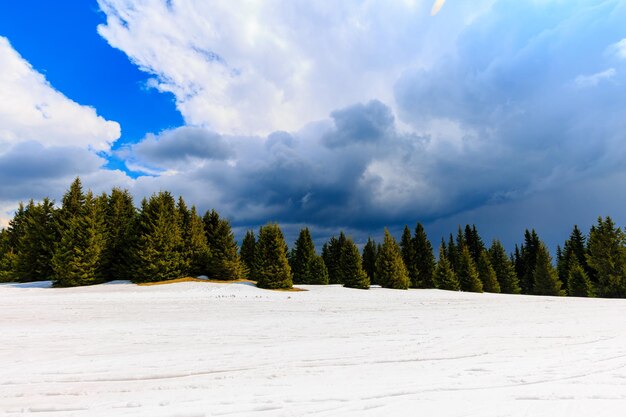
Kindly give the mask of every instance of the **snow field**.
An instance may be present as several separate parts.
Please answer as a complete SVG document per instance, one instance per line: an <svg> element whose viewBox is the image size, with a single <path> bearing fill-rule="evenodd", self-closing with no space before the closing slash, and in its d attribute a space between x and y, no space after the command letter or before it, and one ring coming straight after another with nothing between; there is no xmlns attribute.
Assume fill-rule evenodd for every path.
<svg viewBox="0 0 626 417"><path fill-rule="evenodd" d="M626 401L626 300L609 300L456 293L434 290L353 290L335 286L302 286L307 292L276 292L261 290L247 284L184 283L146 287L120 282L89 287L61 289L46 288L46 284L0 285L0 415L73 416L377 416L624 416Z"/></svg>

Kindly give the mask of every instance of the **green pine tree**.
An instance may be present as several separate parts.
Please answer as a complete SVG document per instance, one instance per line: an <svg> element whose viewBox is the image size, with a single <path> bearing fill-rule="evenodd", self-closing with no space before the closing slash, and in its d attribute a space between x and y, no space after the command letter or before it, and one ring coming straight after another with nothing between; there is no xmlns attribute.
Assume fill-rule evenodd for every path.
<svg viewBox="0 0 626 417"><path fill-rule="evenodd" d="M343 265L342 258L347 239L342 230L338 238L332 236L324 246L322 252L322 256L326 265L329 275L329 284L343 284L345 280L343 274Z"/></svg>
<svg viewBox="0 0 626 417"><path fill-rule="evenodd" d="M133 270L134 252L137 242L137 222L138 218L137 211L134 206L133 199L129 191L117 188L113 188L110 195L107 200L105 214L106 233L107 237L105 249L103 255L103 261L104 275L106 280L122 280L131 279L133 275Z"/></svg>
<svg viewBox="0 0 626 417"><path fill-rule="evenodd" d="M582 266L578 262L576 258L573 258L569 267L568 288L568 295L576 297L593 297L594 295L593 285L591 281Z"/></svg>
<svg viewBox="0 0 626 417"><path fill-rule="evenodd" d="M484 291L492 293L500 293L501 289L494 269L491 263L487 252L483 250L480 255L477 266L477 271Z"/></svg>
<svg viewBox="0 0 626 417"><path fill-rule="evenodd" d="M229 221L221 218L215 210L206 213L203 219L205 232L211 255L207 268L207 273L210 278L222 280L237 280L245 277L245 268L241 260L236 242Z"/></svg>
<svg viewBox="0 0 626 417"><path fill-rule="evenodd" d="M0 282L11 282L15 280L15 264L16 256L13 250L10 246L10 238L9 233L7 229L0 229Z"/></svg>
<svg viewBox="0 0 626 417"><path fill-rule="evenodd" d="M82 207L71 206L71 210L64 212L60 241L56 247L52 260L52 265L54 269L54 285L60 287L90 285L103 282L103 253L106 245L104 213L105 208L89 191L84 197Z"/></svg>
<svg viewBox="0 0 626 417"><path fill-rule="evenodd" d="M44 280L51 280L54 275L52 260L55 244L58 239L58 230L55 215L54 203L46 198L40 203L36 204L31 200L19 215L20 229L16 247L14 249L14 269L15 277L24 282Z"/></svg>
<svg viewBox="0 0 626 417"><path fill-rule="evenodd" d="M306 278L306 282L315 285L327 285L329 282L329 275L324 261L321 256L315 255L311 260L309 265L308 272L309 276Z"/></svg>
<svg viewBox="0 0 626 417"><path fill-rule="evenodd" d="M565 293L562 289L562 283L558 278L556 270L553 266L551 257L547 248L540 240L537 250L536 259L533 276L534 282L532 287L535 295L563 296Z"/></svg>
<svg viewBox="0 0 626 417"><path fill-rule="evenodd" d="M149 200L143 199L139 216L138 234L139 233L137 248L135 255L135 267L136 271L133 278L134 282L153 282L174 279L184 276L184 266L182 232L180 228L180 222L175 200L169 192L163 191L151 196Z"/></svg>
<svg viewBox="0 0 626 417"><path fill-rule="evenodd" d="M305 227L300 232L290 256L291 261L290 264L293 274L293 282L296 284L311 284L308 280L314 278L311 276L310 269L311 263L316 255L315 248L309 229Z"/></svg>
<svg viewBox="0 0 626 417"><path fill-rule="evenodd" d="M489 257L502 293L513 294L518 294L522 291L519 286L519 280L512 261L507 256L503 245L498 240L494 240L489 250Z"/></svg>
<svg viewBox="0 0 626 417"><path fill-rule="evenodd" d="M442 243L439 252L439 258L434 275L434 279L439 289L453 291L460 291L460 283L447 258L445 243Z"/></svg>
<svg viewBox="0 0 626 417"><path fill-rule="evenodd" d="M591 228L588 244L587 262L593 273L597 282L598 296L605 297L622 298L626 297L626 235L620 228L616 227L613 221L609 216L604 219L600 217L597 224Z"/></svg>
<svg viewBox="0 0 626 417"><path fill-rule="evenodd" d="M435 260L432 246L421 223L417 223L413 239L413 244L416 254L416 262L418 274L418 279L415 286L419 288L435 288L436 286L434 280Z"/></svg>
<svg viewBox="0 0 626 417"><path fill-rule="evenodd" d="M399 289L408 289L410 284L408 273L403 261L400 248L396 240L392 237L386 228L385 233L384 241L380 249L376 262L376 276L381 286L386 288Z"/></svg>
<svg viewBox="0 0 626 417"><path fill-rule="evenodd" d="M521 265L520 286L523 294L534 294L535 292L533 288L535 267L537 263L537 258L540 245L540 240L535 230L530 231L526 230L525 233L525 238L524 245L522 245L520 257Z"/></svg>
<svg viewBox="0 0 626 417"><path fill-rule="evenodd" d="M182 226L183 246L183 256L184 260L182 265L185 269L184 273L193 277L203 276L207 274L206 269L210 259L211 254L204 230L204 224L202 219L198 214L195 206L192 206L191 210L186 210L184 203L181 198L178 208Z"/></svg>
<svg viewBox="0 0 626 417"><path fill-rule="evenodd" d="M248 230L245 235L240 248L240 257L245 268L247 272L247 277L252 277L254 274L254 270L256 239L253 230Z"/></svg>
<svg viewBox="0 0 626 417"><path fill-rule="evenodd" d="M345 287L361 289L369 289L370 285L369 278L362 267L362 263L361 256L357 247L352 240L352 239L347 238L342 259L343 263L343 267L344 285Z"/></svg>
<svg viewBox="0 0 626 417"><path fill-rule="evenodd" d="M287 257L287 247L280 227L276 224L271 223L260 228L259 233L259 238L256 247L255 276L258 287L270 289L287 289L292 288L292 276Z"/></svg>
<svg viewBox="0 0 626 417"><path fill-rule="evenodd" d="M457 271L457 275L461 286L461 290L469 292L483 292L483 286L481 281L480 281L476 267L470 253L467 245L463 245L461 249Z"/></svg>
<svg viewBox="0 0 626 417"><path fill-rule="evenodd" d="M375 241L370 238L369 237L367 242L364 246L362 256L363 264L363 268L368 276L372 285L379 285L375 277L376 264L376 260L378 252L378 247L375 242Z"/></svg>
<svg viewBox="0 0 626 417"><path fill-rule="evenodd" d="M408 225L405 225L400 243L401 252L404 263L408 272L411 287L416 288L420 287L420 279L417 261L417 254L413 239Z"/></svg>

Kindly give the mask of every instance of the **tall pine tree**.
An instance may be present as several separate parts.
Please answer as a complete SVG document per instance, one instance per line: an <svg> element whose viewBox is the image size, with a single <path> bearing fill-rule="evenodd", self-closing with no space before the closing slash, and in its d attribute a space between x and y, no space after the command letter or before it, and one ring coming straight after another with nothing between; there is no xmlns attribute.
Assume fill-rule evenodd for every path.
<svg viewBox="0 0 626 417"><path fill-rule="evenodd" d="M254 231L248 230L245 235L240 248L240 257L245 268L247 273L247 277L252 277L254 274L256 238L255 239Z"/></svg>
<svg viewBox="0 0 626 417"><path fill-rule="evenodd" d="M280 227L276 224L270 223L260 228L259 233L259 238L256 247L255 276L258 287L270 289L288 289L292 287L292 275L287 256L287 247Z"/></svg>
<svg viewBox="0 0 626 417"><path fill-rule="evenodd" d="M348 238L345 245L342 262L343 262L343 266L344 286L349 288L366 289L370 288L370 282L369 278L362 267L362 263L361 256L357 247L352 240Z"/></svg>
<svg viewBox="0 0 626 417"><path fill-rule="evenodd" d="M439 259L434 274L434 279L438 289L453 291L460 291L460 284L457 276L447 258L445 244L443 241L439 251Z"/></svg>
<svg viewBox="0 0 626 417"><path fill-rule="evenodd" d="M489 257L502 293L513 294L518 294L522 291L519 285L519 280L512 261L507 256L503 245L498 240L494 240L489 250Z"/></svg>
<svg viewBox="0 0 626 417"><path fill-rule="evenodd" d="M363 248L362 258L363 268L368 276L372 285L379 285L375 277L376 261L377 256L378 252L378 247L375 241L370 238L369 237L367 242Z"/></svg>
<svg viewBox="0 0 626 417"><path fill-rule="evenodd" d="M577 261L576 257L572 257L571 264L568 269L569 273L568 282L568 295L576 297L593 297L594 295L593 285L587 274L581 265Z"/></svg>
<svg viewBox="0 0 626 417"><path fill-rule="evenodd" d="M207 273L210 278L222 280L233 280L242 279L245 274L245 269L240 257L237 245L230 224L227 219L222 219L216 211L207 212L203 218L205 232L211 255L207 267Z"/></svg>
<svg viewBox="0 0 626 417"><path fill-rule="evenodd" d="M401 289L408 289L410 284L408 273L403 261L400 248L396 240L392 237L387 229L385 229L385 236L376 261L376 276L381 286L386 288Z"/></svg>
<svg viewBox="0 0 626 417"><path fill-rule="evenodd" d="M133 199L128 190L124 190L117 188L113 188L110 195L107 200L105 216L106 230L107 237L106 244L103 254L103 261L104 275L106 280L121 280L130 279L133 274L133 257L137 242L137 211L134 206Z"/></svg>
<svg viewBox="0 0 626 417"><path fill-rule="evenodd" d="M551 257L547 248L544 243L540 241L537 249L535 266L533 270L533 293L537 295L562 296L566 294L562 289L562 283L558 278L556 270L553 266Z"/></svg>
<svg viewBox="0 0 626 417"><path fill-rule="evenodd" d="M436 263L435 260L432 246L421 223L417 223L413 239L413 244L416 256L417 276L417 281L414 283L417 288L435 288L436 286L433 277Z"/></svg>
<svg viewBox="0 0 626 417"><path fill-rule="evenodd" d="M419 287L419 272L417 262L417 255L415 245L408 225L405 225L400 243L401 252L403 260L408 272L411 287L415 288Z"/></svg>
<svg viewBox="0 0 626 417"><path fill-rule="evenodd" d="M475 263L472 258L467 245L462 245L458 263L457 274L461 287L461 291L476 292L483 292L483 286L479 278Z"/></svg>
<svg viewBox="0 0 626 417"><path fill-rule="evenodd" d="M617 297L621 298L626 297L626 234L618 227L616 227L613 221L610 217L603 218L599 217L596 225L592 227L589 235L587 261L593 272L597 281L597 285L598 295L602 297Z"/></svg>
<svg viewBox="0 0 626 417"><path fill-rule="evenodd" d="M307 282L312 278L310 271L311 262L312 262L316 255L315 248L309 229L305 227L306 228L301 229L298 237L292 250L290 258L291 262L290 263L293 274L293 282L296 284L311 284L311 282Z"/></svg>

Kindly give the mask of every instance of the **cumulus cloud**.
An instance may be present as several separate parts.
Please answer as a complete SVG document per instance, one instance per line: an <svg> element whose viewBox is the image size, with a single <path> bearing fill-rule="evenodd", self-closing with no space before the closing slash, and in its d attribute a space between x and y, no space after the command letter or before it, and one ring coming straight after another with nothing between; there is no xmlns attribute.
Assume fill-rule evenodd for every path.
<svg viewBox="0 0 626 417"><path fill-rule="evenodd" d="M14 50L7 39L0 36L0 109L0 142L6 146L26 141L36 141L46 146L75 146L97 150L107 150L112 142L120 137L120 127L118 123L106 120L97 114L95 109L76 103L53 88L46 80L44 76L33 69L31 65Z"/></svg>
<svg viewBox="0 0 626 417"><path fill-rule="evenodd" d="M427 0L360 1L352 0L333 2L274 0L264 2L183 0L167 2L160 0L99 0L99 5L107 16L107 22L98 28L99 32L112 46L125 52L141 69L155 75L151 85L162 91L172 92L187 124L207 126L216 131L229 134L268 134L276 130L295 131L310 121L325 118L332 110L377 98L393 107L393 95L390 87L403 69L415 63L422 65L445 49L464 26L467 18L491 2L486 0L459 5L459 13L448 17L450 24L445 30L425 21L431 2ZM421 41L425 38L432 39L432 46Z"/></svg>
<svg viewBox="0 0 626 417"><path fill-rule="evenodd" d="M597 86L601 82L610 80L615 77L617 73L613 67L608 69L594 74L588 75L581 75L577 76L574 82L577 87L584 88L593 87Z"/></svg>

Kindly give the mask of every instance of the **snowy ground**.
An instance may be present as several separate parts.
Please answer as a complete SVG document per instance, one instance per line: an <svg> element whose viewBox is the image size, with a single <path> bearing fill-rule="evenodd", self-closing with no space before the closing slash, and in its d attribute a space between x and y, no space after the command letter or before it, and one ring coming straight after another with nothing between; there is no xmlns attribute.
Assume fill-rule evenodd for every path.
<svg viewBox="0 0 626 417"><path fill-rule="evenodd" d="M264 291L245 284L186 283L146 287L120 283L81 288L52 289L39 285L0 285L0 415L75 416L219 416L513 416L626 416L626 300L575 299L456 293L433 290L394 291L375 288L367 292L336 287L307 287L309 292L287 293Z"/></svg>

